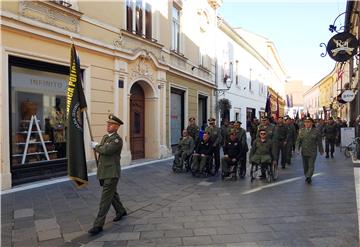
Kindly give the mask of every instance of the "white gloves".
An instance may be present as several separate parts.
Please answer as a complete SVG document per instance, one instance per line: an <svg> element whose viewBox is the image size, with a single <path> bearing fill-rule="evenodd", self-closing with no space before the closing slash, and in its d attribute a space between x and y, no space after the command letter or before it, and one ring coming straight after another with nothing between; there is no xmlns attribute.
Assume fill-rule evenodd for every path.
<svg viewBox="0 0 360 247"><path fill-rule="evenodd" d="M96 146L97 144L98 146L98 142L92 141L91 143L91 147L94 149Z"/></svg>

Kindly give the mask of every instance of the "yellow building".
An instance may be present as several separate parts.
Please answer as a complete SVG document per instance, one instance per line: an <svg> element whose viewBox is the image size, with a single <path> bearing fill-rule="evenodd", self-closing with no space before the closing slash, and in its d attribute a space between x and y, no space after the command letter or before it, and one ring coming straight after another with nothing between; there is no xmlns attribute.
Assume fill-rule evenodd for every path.
<svg viewBox="0 0 360 247"><path fill-rule="evenodd" d="M281 97L279 93L278 93L270 87L268 87L268 92L270 95L271 109L273 118L276 119L277 108L279 105L279 116L282 117L284 116L285 110L285 100Z"/></svg>
<svg viewBox="0 0 360 247"><path fill-rule="evenodd" d="M75 44L80 58L84 87L92 131L95 140L99 142L105 131L105 122L109 113L113 113L123 120L124 124L119 130L124 142L121 163L128 166L133 159L156 159L171 156L171 146L180 135L182 128L186 127L188 117L195 116L204 121L213 114L212 109L214 83L213 52L209 41L207 46L201 45L205 41L213 40L216 26L216 9L222 4L220 0L201 0L191 4L187 1L176 0L168 1L127 0L119 1L1 1L1 60L0 73L2 78L0 113L1 136L0 140L1 154L1 172L2 190L14 185L43 178L52 177L66 174L66 156L63 143L54 143L51 114L57 106L61 109L65 110L66 88L69 71L70 49L71 43ZM35 115L45 139L47 151L52 151L47 158L39 138L31 135L28 139L24 133L29 130L29 115ZM94 158L90 146L86 145L86 156L89 168L94 167ZM88 126L85 126L85 144L90 142ZM32 149L24 154L24 145Z"/></svg>
<svg viewBox="0 0 360 247"><path fill-rule="evenodd" d="M321 80L318 84L316 84L319 88L319 97L320 105L321 109L318 109L318 113L319 117L323 119L327 118L331 115L332 101L333 103L334 93L334 88L333 90L336 80L336 66L333 71L322 79Z"/></svg>

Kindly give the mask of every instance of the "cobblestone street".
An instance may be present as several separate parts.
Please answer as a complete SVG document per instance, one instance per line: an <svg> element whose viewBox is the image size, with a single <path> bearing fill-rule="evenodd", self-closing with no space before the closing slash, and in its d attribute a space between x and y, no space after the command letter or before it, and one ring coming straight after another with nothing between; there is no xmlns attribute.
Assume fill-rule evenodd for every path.
<svg viewBox="0 0 360 247"><path fill-rule="evenodd" d="M122 201L128 211L128 216L117 223L113 223L114 212L111 208L103 233L91 238L86 232L91 227L97 212L100 194L100 187L95 177L91 175L88 187L83 189L76 189L72 181L68 181L2 195L2 246L225 246L235 246L258 247L262 246L315 247L353 247L358 246L358 219L354 176L354 164L341 153L337 152L334 160L318 156L313 184L309 185L304 182L300 157L296 156L293 160L293 164L280 172L278 181L271 184L258 180L251 183L248 174L245 180L231 181L221 181L220 177L194 178L189 174L174 174L171 169L172 160L163 161L123 170L121 180L118 187Z"/></svg>

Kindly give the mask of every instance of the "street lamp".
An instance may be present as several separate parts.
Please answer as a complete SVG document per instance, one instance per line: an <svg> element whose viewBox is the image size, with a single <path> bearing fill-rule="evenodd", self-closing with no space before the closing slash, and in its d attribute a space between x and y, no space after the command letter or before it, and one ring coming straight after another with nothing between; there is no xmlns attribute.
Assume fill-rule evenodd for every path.
<svg viewBox="0 0 360 247"><path fill-rule="evenodd" d="M224 80L226 87L227 88L216 89L214 90L214 94L218 96L225 94L225 92L229 90L231 87L233 81L232 81L230 77L226 76L224 79Z"/></svg>

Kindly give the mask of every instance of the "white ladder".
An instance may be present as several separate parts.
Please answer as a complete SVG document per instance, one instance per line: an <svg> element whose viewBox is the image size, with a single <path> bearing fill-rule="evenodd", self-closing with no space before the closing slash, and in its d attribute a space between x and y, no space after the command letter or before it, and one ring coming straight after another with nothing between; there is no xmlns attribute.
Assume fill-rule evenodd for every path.
<svg viewBox="0 0 360 247"><path fill-rule="evenodd" d="M38 123L38 119L37 119L36 115L32 115L31 118L29 125L28 131L27 133L27 137L26 141L23 155L21 164L24 164L26 159L28 148L30 141L31 133L33 132L32 129L34 122L37 130L34 132L37 132L40 138L41 143L47 160L50 160L49 157L47 149L43 139L42 133Z"/></svg>

